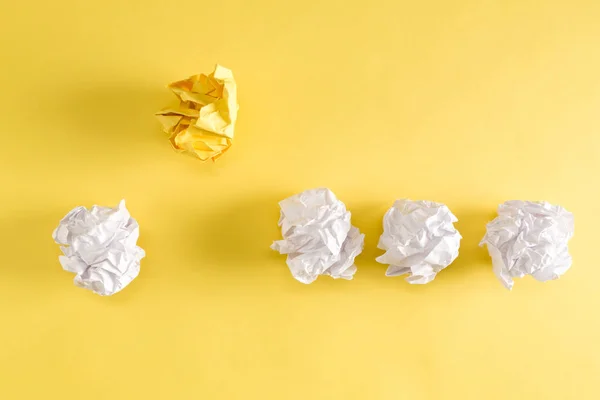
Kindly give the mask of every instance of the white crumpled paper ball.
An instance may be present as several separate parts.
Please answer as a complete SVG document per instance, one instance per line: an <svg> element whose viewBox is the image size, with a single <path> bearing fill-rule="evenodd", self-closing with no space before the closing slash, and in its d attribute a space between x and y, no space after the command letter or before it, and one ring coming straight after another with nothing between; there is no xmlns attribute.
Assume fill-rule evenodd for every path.
<svg viewBox="0 0 600 400"><path fill-rule="evenodd" d="M82 206L74 208L60 222L53 234L53 239L60 245L64 255L59 257L60 263L65 270L76 274L74 281L76 286L88 289L102 296L107 296L118 292L128 285L139 274L140 266L140 261L145 255L145 251L136 245L139 235L139 227L135 219L131 218L123 199L116 208L94 206L89 210Z"/></svg>
<svg viewBox="0 0 600 400"><path fill-rule="evenodd" d="M545 281L557 279L571 267L572 259L568 252L568 241L573 236L574 228L574 222L573 215L562 207L545 202L535 202L516 200L511 200L498 206L498 216L486 225L487 231L479 246L486 244L492 260L494 273L507 289L512 289L514 282L512 278L532 275L537 281Z"/></svg>
<svg viewBox="0 0 600 400"><path fill-rule="evenodd" d="M364 234L360 234L359 229L350 225L351 213L347 211L344 203L338 200L332 191L326 188L320 188L305 191L301 193L290 197L280 202L281 212L279 223L281 227L283 239L272 244L271 248L283 254L287 254L287 264L294 278L303 283L308 284L316 280L319 275L328 275L334 278L351 279L357 269L354 263L355 257L362 252L364 241Z"/></svg>
<svg viewBox="0 0 600 400"><path fill-rule="evenodd" d="M387 211L383 220L384 231L379 240L378 248L387 251L382 255L377 257L376 261L389 265L385 276L397 276L409 274L406 281L412 284L425 284L433 280L437 273L452 263L458 257L461 236L452 223L458 221L446 205L429 201L413 201L405 199L395 201L392 208Z"/></svg>

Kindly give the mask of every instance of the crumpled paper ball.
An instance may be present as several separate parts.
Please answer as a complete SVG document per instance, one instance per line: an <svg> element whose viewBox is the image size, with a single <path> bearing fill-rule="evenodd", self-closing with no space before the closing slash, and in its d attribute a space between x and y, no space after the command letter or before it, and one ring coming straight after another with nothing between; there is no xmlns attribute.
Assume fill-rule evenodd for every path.
<svg viewBox="0 0 600 400"><path fill-rule="evenodd" d="M82 206L77 207L70 211L61 221L53 233L53 239L59 244L64 255L60 256L59 260L64 270L75 273L74 282L76 286L88 289L99 295L106 296L114 294L126 287L132 280L138 276L140 268L140 261L145 255L145 251L136 245L139 235L139 226L135 219L131 218L123 199L116 208L94 206L89 210Z"/></svg>
<svg viewBox="0 0 600 400"><path fill-rule="evenodd" d="M539 281L545 281L557 279L570 268L572 260L568 250L568 243L574 232L574 220L573 215L562 207L545 202L536 202L516 200L511 200L498 206L498 216L486 225L487 231L479 246L487 245L488 251L492 259L494 273L507 289L511 290L514 284L513 278L530 275Z"/></svg>
<svg viewBox="0 0 600 400"><path fill-rule="evenodd" d="M233 77L232 71L217 64L214 72L208 75L202 74L192 76L187 79L172 83L168 86L178 98L179 106L165 108L156 114L173 147L178 151L183 152L198 158L203 161L210 159L215 160L226 152L232 144L238 109L236 83Z"/></svg>
<svg viewBox="0 0 600 400"><path fill-rule="evenodd" d="M275 241L270 248L287 255L287 264L294 278L303 283L308 284L316 280L319 275L328 275L334 278L351 279L358 268L354 265L354 258L361 253L364 245L364 235L359 232L358 228L351 225L351 213L347 211L344 203L338 200L332 191L326 188L321 188L303 191L280 202L281 214L279 222L284 240Z"/></svg>
<svg viewBox="0 0 600 400"><path fill-rule="evenodd" d="M384 231L379 240L378 248L385 250L384 254L376 258L378 262L389 265L385 276L397 276L410 274L405 280L412 284L425 284L433 280L438 272L450 265L458 257L461 236L452 223L458 221L446 205L430 201L413 201L405 199L395 201L392 208L387 211L383 220Z"/></svg>

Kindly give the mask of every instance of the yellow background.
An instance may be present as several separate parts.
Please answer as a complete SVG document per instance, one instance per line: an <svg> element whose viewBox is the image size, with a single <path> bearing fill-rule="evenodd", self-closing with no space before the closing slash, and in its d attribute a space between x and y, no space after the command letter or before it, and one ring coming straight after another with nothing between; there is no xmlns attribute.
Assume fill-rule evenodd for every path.
<svg viewBox="0 0 600 400"><path fill-rule="evenodd" d="M1 133L0 282L0 399L596 399L600 397L600 310L598 254L600 143L600 3L596 1L241 1L22 1L10 0L0 4L0 129ZM354 281L335 281L325 276L308 287L293 280L282 257L268 248L279 237L277 201L302 190L322 186L330 187L353 213L353 221L367 236ZM73 286L72 275L61 270L51 234L60 219L75 205L116 205L122 197L141 226L140 245L147 251L139 278L120 294L105 299ZM476 247L499 203L509 199L549 200L574 212L573 268L560 280L543 284L527 279L517 280L513 292L506 291L493 275L487 251ZM240 110L234 147L214 165L174 153L152 114L175 99L164 85L199 72L211 72L216 61L232 69L238 82ZM427 286L410 286L400 278L385 278L386 266L375 263L383 213L396 199L405 197L446 202L460 220L457 227L464 236L459 259Z"/></svg>

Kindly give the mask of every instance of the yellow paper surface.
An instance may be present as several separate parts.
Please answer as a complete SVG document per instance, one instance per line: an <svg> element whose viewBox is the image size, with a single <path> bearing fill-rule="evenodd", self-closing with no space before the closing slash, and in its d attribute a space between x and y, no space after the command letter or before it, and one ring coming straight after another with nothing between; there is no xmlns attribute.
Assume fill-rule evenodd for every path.
<svg viewBox="0 0 600 400"><path fill-rule="evenodd" d="M0 108L2 117L0 155L0 400L600 400L600 278L598 232L600 225L600 0L369 0L275 0L171 1L0 0ZM358 270L351 282L324 277L307 286L292 278L284 257L268 247L281 237L278 202L304 189L329 186L351 213L351 222L365 234L365 249L355 260ZM50 236L60 219L76 205L115 205L123 198L140 227L138 245L146 251L137 279L115 296L101 297L73 285L73 277L57 262L61 251ZM525 276L509 293L495 277L487 250L478 246L499 204L509 199L547 200L574 213L575 233L569 244L574 266L559 280L542 283ZM234 71L241 108L233 148L215 163L174 153L153 114L177 99L165 85L199 72L210 73L216 61ZM463 237L458 258L429 284L417 286L384 275L388 266L376 262L384 214L398 197L444 202L460 220L454 225Z"/></svg>
<svg viewBox="0 0 600 400"><path fill-rule="evenodd" d="M173 82L168 86L178 98L180 104L175 107L168 107L160 111L156 115L169 137L170 142L176 150L192 155L203 161L210 159L215 160L227 151L232 144L238 107L236 82L230 69L217 65L212 73L208 75L202 74L192 76L184 80Z"/></svg>

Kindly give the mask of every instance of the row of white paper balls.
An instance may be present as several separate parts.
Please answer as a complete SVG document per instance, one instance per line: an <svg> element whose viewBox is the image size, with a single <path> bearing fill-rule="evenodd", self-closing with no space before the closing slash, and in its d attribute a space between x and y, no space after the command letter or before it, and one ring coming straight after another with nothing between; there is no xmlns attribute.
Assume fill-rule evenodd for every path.
<svg viewBox="0 0 600 400"><path fill-rule="evenodd" d="M273 243L272 248L287 256L287 264L293 276L299 281L307 284L313 282L320 275L328 275L334 278L351 279L356 271L353 259L363 251L364 235L350 223L351 214L328 188L306 190L280 202L281 212L280 224L283 239ZM63 254L59 259L65 270L75 273L75 284L101 295L111 295L123 289L139 274L141 258L146 254L136 245L139 234L139 227L122 202L115 208L94 206L89 210L84 207L76 207L62 219L53 234L53 238L61 247ZM573 215L563 208L549 203L514 200L500 204L497 218L487 224L487 232L480 245L486 244L492 260L494 272L507 289L512 289L514 277L532 276L539 281L557 279L569 269L571 262L567 244L573 233ZM426 284L458 257L461 236L453 224L458 220L444 204L428 201L403 200L397 200L384 216L383 223L384 231L377 246L386 252L377 258L378 262L389 265L386 276L408 275L406 281L413 284Z"/></svg>

